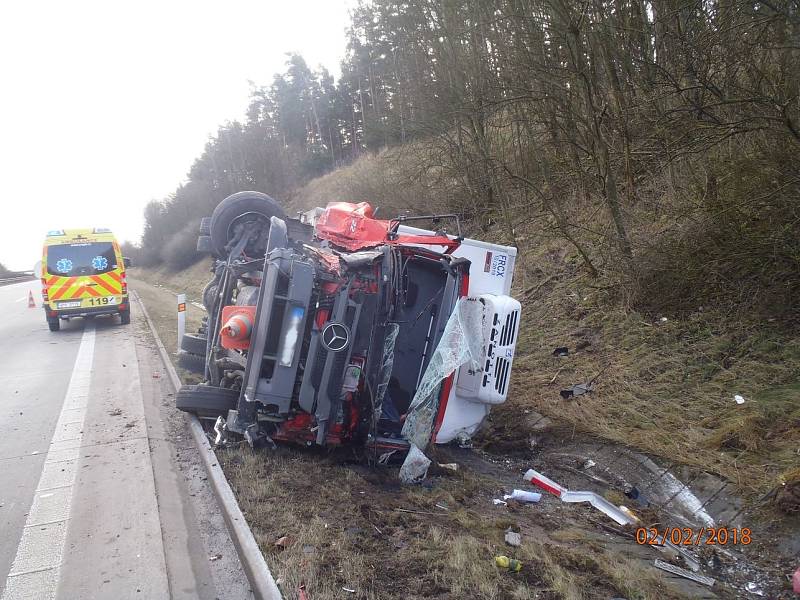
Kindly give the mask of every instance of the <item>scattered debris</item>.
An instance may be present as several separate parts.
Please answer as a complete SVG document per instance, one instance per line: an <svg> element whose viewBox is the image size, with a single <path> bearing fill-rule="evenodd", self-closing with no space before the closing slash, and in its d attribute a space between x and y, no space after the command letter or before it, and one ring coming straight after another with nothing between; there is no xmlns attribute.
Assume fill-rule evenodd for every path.
<svg viewBox="0 0 800 600"><path fill-rule="evenodd" d="M287 536L282 536L274 542L274 546L281 548L286 548L290 543L290 538Z"/></svg>
<svg viewBox="0 0 800 600"><path fill-rule="evenodd" d="M308 600L308 597L306 593L305 584L301 584L298 589L298 600Z"/></svg>
<svg viewBox="0 0 800 600"><path fill-rule="evenodd" d="M522 563L516 559L510 558L504 555L500 555L495 557L495 563L498 567L502 568L507 569L513 572L519 572L522 567Z"/></svg>
<svg viewBox="0 0 800 600"><path fill-rule="evenodd" d="M588 469L593 467L597 465L596 464L592 459L588 459L583 463L582 468L584 469Z"/></svg>
<svg viewBox="0 0 800 600"><path fill-rule="evenodd" d="M564 389L560 391L560 394L563 399L567 399L589 393L593 391L592 384L590 383L586 383L584 384L578 384L574 385L570 388Z"/></svg>
<svg viewBox="0 0 800 600"><path fill-rule="evenodd" d="M116 408L108 412L109 416L118 416L122 415L122 411L120 408Z"/></svg>
<svg viewBox="0 0 800 600"><path fill-rule="evenodd" d="M436 506L434 507L439 508L443 510L448 511L450 510L447 506L442 503L438 503L434 505Z"/></svg>
<svg viewBox="0 0 800 600"><path fill-rule="evenodd" d="M30 454L33 455L38 455L39 453L38 449L37 451L34 451Z"/></svg>
<svg viewBox="0 0 800 600"><path fill-rule="evenodd" d="M666 317L661 317L659 321L663 323L668 322L668 318Z"/></svg>
<svg viewBox="0 0 800 600"><path fill-rule="evenodd" d="M691 572L671 564L657 558L654 562L655 567L673 574L702 584L710 587L714 585L715 581L713 578Z"/></svg>
<svg viewBox="0 0 800 600"><path fill-rule="evenodd" d="M455 472L457 472L459 467L457 463L437 463L440 468Z"/></svg>
<svg viewBox="0 0 800 600"><path fill-rule="evenodd" d="M220 560L222 558L222 554L214 554L216 555L209 556L209 561L213 562L214 561Z"/></svg>
<svg viewBox="0 0 800 600"><path fill-rule="evenodd" d="M493 504L496 505L500 505L507 506L507 502L503 500L499 499L493 499Z"/></svg>
<svg viewBox="0 0 800 600"><path fill-rule="evenodd" d="M504 495L503 500L507 501L508 499L515 500L520 502L533 503L538 503L541 499L542 495L540 493L527 491L524 490L514 489L511 494Z"/></svg>
<svg viewBox="0 0 800 600"><path fill-rule="evenodd" d="M161 376L160 373L153 373L152 376L153 379L160 379Z"/></svg>
<svg viewBox="0 0 800 600"><path fill-rule="evenodd" d="M506 544L511 545L509 546L517 547L521 546L521 533L512 531L510 527L505 533L505 537L504 537Z"/></svg>
<svg viewBox="0 0 800 600"><path fill-rule="evenodd" d="M748 582L745 586L745 588L748 592L758 596L764 596L764 591L760 588L756 582Z"/></svg>
<svg viewBox="0 0 800 600"><path fill-rule="evenodd" d="M745 403L745 398L742 396L738 394L736 394L735 396L734 394L734 399L736 403L736 404L740 405Z"/></svg>
<svg viewBox="0 0 800 600"><path fill-rule="evenodd" d="M800 594L800 566L794 573L792 578L793 590L796 594Z"/></svg>
<svg viewBox="0 0 800 600"><path fill-rule="evenodd" d="M342 586L342 590L349 593L356 593L356 590L351 588L343 587Z"/></svg>
<svg viewBox="0 0 800 600"><path fill-rule="evenodd" d="M416 483L423 480L426 476L431 462L425 455L416 445L412 443L407 456L400 471L400 478L403 483Z"/></svg>
<svg viewBox="0 0 800 600"><path fill-rule="evenodd" d="M571 491L530 468L524 475L525 480L557 496L564 502L573 503L588 502L594 507L608 516L621 525L626 525L636 523L637 519L633 513L627 509L623 510L596 493L589 491Z"/></svg>
<svg viewBox="0 0 800 600"><path fill-rule="evenodd" d="M556 357L563 357L568 356L569 351L568 347L557 347L553 350L552 355Z"/></svg>

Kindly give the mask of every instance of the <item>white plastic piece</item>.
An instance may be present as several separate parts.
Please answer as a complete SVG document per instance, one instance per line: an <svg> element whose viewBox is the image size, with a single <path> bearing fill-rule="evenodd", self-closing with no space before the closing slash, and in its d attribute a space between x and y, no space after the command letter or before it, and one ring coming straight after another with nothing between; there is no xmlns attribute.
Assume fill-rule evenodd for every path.
<svg viewBox="0 0 800 600"><path fill-rule="evenodd" d="M512 499L520 502L537 503L541 500L542 494L540 493L514 489L511 494L504 495L503 499L506 500Z"/></svg>
<svg viewBox="0 0 800 600"><path fill-rule="evenodd" d="M735 402L740 405L745 403L745 398L742 396L738 394L737 393L734 397Z"/></svg>
<svg viewBox="0 0 800 600"><path fill-rule="evenodd" d="M412 443L406 459L400 469L399 475L402 482L407 483L415 483L424 479L426 475L431 462L425 455L416 445Z"/></svg>
<svg viewBox="0 0 800 600"><path fill-rule="evenodd" d="M560 498L563 502L572 503L576 503L587 502L611 518L620 525L626 525L636 523L637 519L613 504L597 493L589 491L571 491L532 469L530 469L524 474L524 479L552 493Z"/></svg>

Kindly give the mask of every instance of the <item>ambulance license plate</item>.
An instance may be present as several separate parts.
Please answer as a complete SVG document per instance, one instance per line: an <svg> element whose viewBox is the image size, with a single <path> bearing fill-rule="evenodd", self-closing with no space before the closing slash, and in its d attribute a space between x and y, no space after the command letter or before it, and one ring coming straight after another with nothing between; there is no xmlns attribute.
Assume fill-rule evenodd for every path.
<svg viewBox="0 0 800 600"><path fill-rule="evenodd" d="M57 305L58 308L76 308L81 306L81 301L67 301L65 302L59 302Z"/></svg>

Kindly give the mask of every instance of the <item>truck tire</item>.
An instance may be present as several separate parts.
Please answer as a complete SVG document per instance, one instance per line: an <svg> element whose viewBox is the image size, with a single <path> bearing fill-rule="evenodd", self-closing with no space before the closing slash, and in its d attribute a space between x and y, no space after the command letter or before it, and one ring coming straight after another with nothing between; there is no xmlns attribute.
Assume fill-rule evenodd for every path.
<svg viewBox="0 0 800 600"><path fill-rule="evenodd" d="M47 322L49 327L50 332L56 332L60 330L60 321L57 317L55 318L47 318Z"/></svg>
<svg viewBox="0 0 800 600"><path fill-rule="evenodd" d="M205 358L199 355L183 351L178 353L178 366L187 371L201 375L205 373Z"/></svg>
<svg viewBox="0 0 800 600"><path fill-rule="evenodd" d="M206 355L207 338L196 334L184 334L181 341L181 349L186 352L203 357Z"/></svg>
<svg viewBox="0 0 800 600"><path fill-rule="evenodd" d="M205 285L202 295L202 301L207 313L212 314L215 310L218 292L217 280L215 278Z"/></svg>
<svg viewBox="0 0 800 600"><path fill-rule="evenodd" d="M199 253L212 253L213 249L211 242L211 237L207 235L200 235L197 240L196 247L196 251Z"/></svg>
<svg viewBox="0 0 800 600"><path fill-rule="evenodd" d="M236 226L252 220L261 221L265 234L270 225L270 217L277 216L282 219L286 218L284 211L276 201L267 195L259 192L251 191L243 191L231 195L224 199L215 209L211 217L210 228L210 234L214 254L219 258L226 258L228 254L226 247L234 237ZM246 253L251 256L263 256L266 242L267 235L261 235L259 240L248 245L245 249Z"/></svg>
<svg viewBox="0 0 800 600"><path fill-rule="evenodd" d="M131 321L130 310L126 310L119 313L121 322L122 325L126 325L130 324Z"/></svg>
<svg viewBox="0 0 800 600"><path fill-rule="evenodd" d="M208 417L215 418L219 416L227 416L228 410L236 408L239 396L239 391L206 385L183 385L176 395L176 408L185 412L193 413L200 417Z"/></svg>

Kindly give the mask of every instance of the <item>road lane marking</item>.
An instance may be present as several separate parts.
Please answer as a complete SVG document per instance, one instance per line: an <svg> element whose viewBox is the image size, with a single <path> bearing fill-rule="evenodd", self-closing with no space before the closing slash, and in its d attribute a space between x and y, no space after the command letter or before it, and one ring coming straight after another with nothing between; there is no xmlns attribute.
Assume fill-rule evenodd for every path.
<svg viewBox="0 0 800 600"><path fill-rule="evenodd" d="M81 443L90 387L95 341L95 328L91 322L87 322L83 333L70 380L33 500L11 569L6 581L1 600L11 600L33 598L48 600L54 599L57 590L78 463L78 454Z"/></svg>

